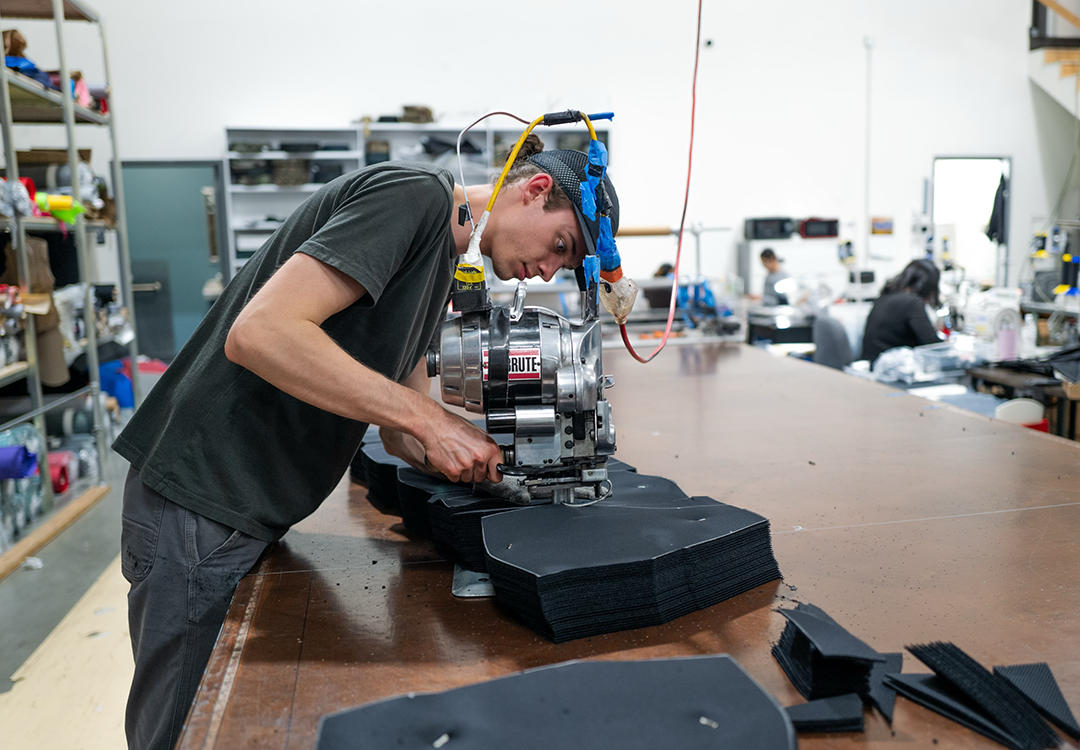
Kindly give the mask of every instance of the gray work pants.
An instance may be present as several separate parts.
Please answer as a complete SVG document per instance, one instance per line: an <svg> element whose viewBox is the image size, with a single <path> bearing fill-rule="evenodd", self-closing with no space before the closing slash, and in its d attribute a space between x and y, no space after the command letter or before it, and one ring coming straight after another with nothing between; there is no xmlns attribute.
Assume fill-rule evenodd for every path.
<svg viewBox="0 0 1080 750"><path fill-rule="evenodd" d="M253 567L268 544L176 505L146 486L133 468L127 478L123 502L121 548L123 574L131 585L128 596L129 626L136 667L127 705L125 729L130 750L171 750L176 742L239 581Z"/></svg>

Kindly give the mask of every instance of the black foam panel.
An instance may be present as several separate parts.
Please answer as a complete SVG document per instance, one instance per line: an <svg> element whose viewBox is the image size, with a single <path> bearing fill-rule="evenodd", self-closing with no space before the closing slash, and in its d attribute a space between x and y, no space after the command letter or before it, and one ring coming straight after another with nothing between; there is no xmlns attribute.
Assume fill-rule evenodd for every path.
<svg viewBox="0 0 1080 750"><path fill-rule="evenodd" d="M727 655L624 662L572 662L438 693L402 696L324 717L320 723L316 750L490 750L497 747L518 750L579 750L583 748L617 748L621 750L654 750L658 748L705 750L727 747L743 750L796 750L796 736L784 710Z"/></svg>

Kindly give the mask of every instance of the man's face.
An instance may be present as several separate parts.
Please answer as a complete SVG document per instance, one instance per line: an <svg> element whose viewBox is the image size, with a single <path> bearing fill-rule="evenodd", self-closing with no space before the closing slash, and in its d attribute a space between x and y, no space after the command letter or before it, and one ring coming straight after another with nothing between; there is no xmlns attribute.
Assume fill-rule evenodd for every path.
<svg viewBox="0 0 1080 750"><path fill-rule="evenodd" d="M770 273L774 273L778 270L780 265L778 260L774 258L762 258L761 261L763 265Z"/></svg>
<svg viewBox="0 0 1080 750"><path fill-rule="evenodd" d="M525 279L539 276L547 282L561 268L573 269L581 264L586 253L586 243L574 211L570 208L547 211L543 207L553 179L544 173L503 189L491 218L498 216L498 223L485 232L487 251L496 274L502 280Z"/></svg>

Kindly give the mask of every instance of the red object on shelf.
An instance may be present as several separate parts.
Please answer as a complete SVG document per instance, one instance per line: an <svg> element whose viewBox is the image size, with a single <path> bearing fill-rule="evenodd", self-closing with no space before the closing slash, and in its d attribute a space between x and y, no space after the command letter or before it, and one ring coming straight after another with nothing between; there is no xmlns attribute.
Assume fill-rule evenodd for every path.
<svg viewBox="0 0 1080 750"><path fill-rule="evenodd" d="M78 458L72 451L54 451L48 453L48 463L53 492L59 494L65 492L69 488L72 475L76 472Z"/></svg>
<svg viewBox="0 0 1080 750"><path fill-rule="evenodd" d="M1043 418L1040 422L1022 425L1026 427L1037 431L1049 433L1049 423L1047 418Z"/></svg>

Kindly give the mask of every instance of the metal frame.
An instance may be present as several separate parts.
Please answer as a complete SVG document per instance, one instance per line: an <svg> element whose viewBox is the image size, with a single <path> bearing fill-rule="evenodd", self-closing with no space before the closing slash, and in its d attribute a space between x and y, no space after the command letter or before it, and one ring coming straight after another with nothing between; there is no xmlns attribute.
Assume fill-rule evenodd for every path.
<svg viewBox="0 0 1080 750"><path fill-rule="evenodd" d="M1050 10L1037 0L1032 1L1032 20L1030 28L1030 44L1029 49L1033 51L1042 48L1080 48L1080 37L1047 37L1047 20Z"/></svg>

